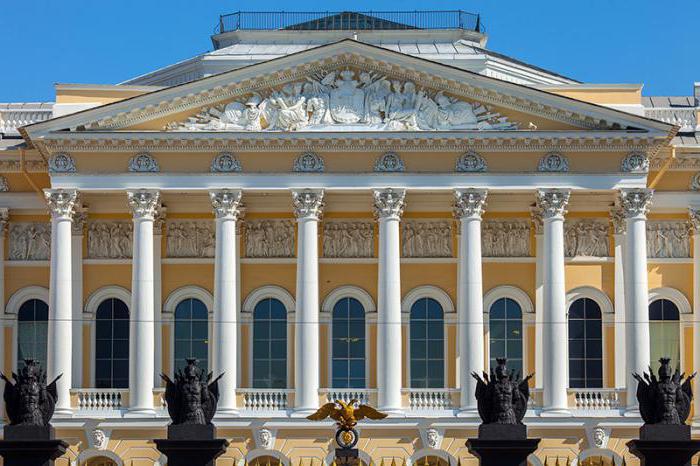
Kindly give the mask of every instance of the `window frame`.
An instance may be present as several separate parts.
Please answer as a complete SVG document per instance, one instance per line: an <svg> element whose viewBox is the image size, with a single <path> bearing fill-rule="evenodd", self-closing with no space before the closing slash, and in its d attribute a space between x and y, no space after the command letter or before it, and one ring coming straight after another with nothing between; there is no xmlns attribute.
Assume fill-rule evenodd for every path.
<svg viewBox="0 0 700 466"><path fill-rule="evenodd" d="M127 355L126 360L127 362L126 387L113 387L114 376L113 365L115 359L113 345L111 351L109 360L112 361L112 369L110 378L112 382L110 387L102 387L102 389L126 390L130 388L131 344L131 310L128 303L117 297L107 297L100 303L95 311L94 326L95 331L94 336L93 363L95 369L93 379L93 387L97 385L96 381L97 357L97 332L98 318L97 314L101 305L109 301L120 301L126 308L128 319L126 319L128 332L126 341L127 343ZM110 319L111 321L115 321L113 313L114 309L112 304L112 315ZM113 344L114 340L114 332L112 329L111 339Z"/></svg>
<svg viewBox="0 0 700 466"><path fill-rule="evenodd" d="M606 372L607 366L605 360L605 331L604 312L598 301L588 296L580 296L568 303L567 312L567 388L578 390L596 390L606 388ZM583 381L585 386L581 387L571 387L571 380L570 367L572 359L570 352L571 338L570 332L572 321L571 314L571 307L580 300L588 300L595 304L598 308L600 315L599 319L600 323L600 353L602 355L598 358L591 358L590 361L600 360L601 378L600 376L601 385L597 387L588 386L587 368L584 371ZM587 342L588 338L586 336L587 331L586 326L588 321L597 319L587 318L584 313L584 317L574 319L583 322L584 335L581 339L584 343L584 356L576 359L586 364L589 360L586 356Z"/></svg>
<svg viewBox="0 0 700 466"><path fill-rule="evenodd" d="M344 296L337 299L330 314L328 332L329 336L328 357L329 361L328 384L330 389L345 390L361 390L367 388L369 375L369 352L370 348L369 344L367 312L362 302L353 296ZM363 311L362 322L363 320L364 358L363 371L364 379L361 387L349 388L344 388L336 387L333 383L334 378L333 369L333 363L335 359L333 354L334 346L334 333L333 333L335 317L334 315L335 307L340 304L342 300L355 300L361 307ZM347 357L342 360L350 361L353 358Z"/></svg>
<svg viewBox="0 0 700 466"><path fill-rule="evenodd" d="M516 369L510 365L507 366L513 370L519 371L523 376L525 373L525 367L526 363L525 358L525 314L521 305L517 300L509 296L501 296L491 302L488 309L485 309L485 323L488 328L488 337L485 341L485 344L488 348L486 361L488 362L486 370L490 374L491 366L491 337L492 324L491 319L491 311L494 305L502 300L510 300L518 306L520 313L520 332L521 354L520 358L521 363L521 367ZM506 353L509 340L506 333L506 337L499 339L504 341L506 345ZM505 316L502 320L505 322L516 319L510 319Z"/></svg>

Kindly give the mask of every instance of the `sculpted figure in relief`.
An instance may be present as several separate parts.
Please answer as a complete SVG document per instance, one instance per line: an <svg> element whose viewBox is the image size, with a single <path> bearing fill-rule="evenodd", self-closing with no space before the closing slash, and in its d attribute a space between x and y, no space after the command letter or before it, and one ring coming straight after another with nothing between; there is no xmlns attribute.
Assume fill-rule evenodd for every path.
<svg viewBox="0 0 700 466"><path fill-rule="evenodd" d="M12 223L10 227L9 238L9 260L48 260L50 257L50 247L51 237L50 224L46 223Z"/></svg>
<svg viewBox="0 0 700 466"><path fill-rule="evenodd" d="M572 222L566 222L565 229L565 256L570 257L582 256L589 257L609 257L608 226L606 222L593 220L580 220Z"/></svg>
<svg viewBox="0 0 700 466"><path fill-rule="evenodd" d="M346 69L319 73L270 91L264 96L254 93L239 101L208 108L180 123L171 123L166 129L184 131L311 131L394 130L401 131L440 130L471 130L516 129L517 125L479 103L471 103L446 95L441 91L436 93L420 88L413 82L393 79L375 72L357 71Z"/></svg>
<svg viewBox="0 0 700 466"><path fill-rule="evenodd" d="M690 257L690 235L688 222L682 221L649 221L647 224L647 256L651 258L685 258Z"/></svg>
<svg viewBox="0 0 700 466"><path fill-rule="evenodd" d="M374 225L370 222L324 222L323 253L324 257L331 258L365 258L373 256L374 233Z"/></svg>
<svg viewBox="0 0 700 466"><path fill-rule="evenodd" d="M294 223L287 220L254 220L245 222L245 243L246 257L255 258L294 257Z"/></svg>
<svg viewBox="0 0 700 466"><path fill-rule="evenodd" d="M422 221L408 221L403 223L403 229L402 233L403 243L403 257L452 257L452 245L451 222L445 221L428 222Z"/></svg>
<svg viewBox="0 0 700 466"><path fill-rule="evenodd" d="M169 221L167 225L167 234L166 253L168 257L193 258L201 258L214 257L215 249L215 229L212 222L204 220L205 221Z"/></svg>
<svg viewBox="0 0 700 466"><path fill-rule="evenodd" d="M94 259L122 259L132 257L132 242L133 230L130 222L109 222L100 221L89 223L88 230L88 257Z"/></svg>
<svg viewBox="0 0 700 466"><path fill-rule="evenodd" d="M482 255L485 257L522 257L529 256L530 252L530 227L529 222L521 220L489 220L483 222L482 231Z"/></svg>

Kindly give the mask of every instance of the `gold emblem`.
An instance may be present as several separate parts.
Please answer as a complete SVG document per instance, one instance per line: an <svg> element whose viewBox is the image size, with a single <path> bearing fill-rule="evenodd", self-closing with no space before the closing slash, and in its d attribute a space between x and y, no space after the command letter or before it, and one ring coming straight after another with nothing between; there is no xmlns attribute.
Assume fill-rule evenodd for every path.
<svg viewBox="0 0 700 466"><path fill-rule="evenodd" d="M314 413L308 416L307 419L315 421L319 421L329 417L335 421L339 429L349 430L355 427L359 421L365 418L376 420L386 418L388 414L382 413L367 405L361 404L356 408L355 406L359 404L359 400L353 399L347 404L341 400L324 404Z"/></svg>

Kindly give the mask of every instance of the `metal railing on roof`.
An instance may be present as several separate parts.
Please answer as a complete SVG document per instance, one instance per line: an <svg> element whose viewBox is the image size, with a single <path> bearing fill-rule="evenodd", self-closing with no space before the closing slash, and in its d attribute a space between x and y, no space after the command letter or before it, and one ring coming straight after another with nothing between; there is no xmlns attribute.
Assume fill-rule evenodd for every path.
<svg viewBox="0 0 700 466"><path fill-rule="evenodd" d="M459 10L447 10L435 11L374 11L354 12L350 11L338 12L327 11L309 12L263 12L241 11L220 16L219 24L216 32L221 33L240 30L294 30L301 31L344 30L348 31L387 30L444 29L459 29L483 32L480 15Z"/></svg>

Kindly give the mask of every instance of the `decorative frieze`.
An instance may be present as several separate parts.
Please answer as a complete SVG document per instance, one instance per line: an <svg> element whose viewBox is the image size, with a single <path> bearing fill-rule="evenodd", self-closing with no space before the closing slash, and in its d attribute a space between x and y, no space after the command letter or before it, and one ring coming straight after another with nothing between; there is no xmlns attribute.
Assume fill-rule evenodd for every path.
<svg viewBox="0 0 700 466"><path fill-rule="evenodd" d="M568 257L608 257L610 253L608 235L609 231L608 222L602 220L586 219L579 219L565 222L565 255Z"/></svg>
<svg viewBox="0 0 700 466"><path fill-rule="evenodd" d="M294 162L293 169L294 172L324 172L325 170L324 159L317 154L313 152L305 152L296 158Z"/></svg>
<svg viewBox="0 0 700 466"><path fill-rule="evenodd" d="M150 154L145 152L133 156L129 161L128 170L131 172L159 172L160 168L158 163L156 159Z"/></svg>
<svg viewBox="0 0 700 466"><path fill-rule="evenodd" d="M493 219L482 222L482 255L485 257L525 257L530 256L530 222L524 219Z"/></svg>
<svg viewBox="0 0 700 466"><path fill-rule="evenodd" d="M74 159L67 153L62 152L51 155L48 161L48 169L49 173L72 173L76 172L76 168Z"/></svg>
<svg viewBox="0 0 700 466"><path fill-rule="evenodd" d="M221 152L214 157L211 163L210 169L212 173L222 173L241 172L242 170L241 164L237 157L233 154L229 152Z"/></svg>
<svg viewBox="0 0 700 466"><path fill-rule="evenodd" d="M648 158L646 154L642 152L632 152L626 156L623 160L621 165L621 169L623 172L638 173L648 173L650 164Z"/></svg>
<svg viewBox="0 0 700 466"><path fill-rule="evenodd" d="M647 256L650 258L686 258L690 257L690 224L686 221L647 221Z"/></svg>
<svg viewBox="0 0 700 466"><path fill-rule="evenodd" d="M374 223L366 221L332 221L323 223L323 256L327 258L369 258L374 256Z"/></svg>
<svg viewBox="0 0 700 466"><path fill-rule="evenodd" d="M452 221L438 221L412 220L402 222L402 253L403 257L452 257Z"/></svg>
<svg viewBox="0 0 700 466"><path fill-rule="evenodd" d="M32 222L23 222L19 223L11 223L9 231L9 260L22 261L47 260L50 258L51 226L49 223Z"/></svg>
<svg viewBox="0 0 700 466"><path fill-rule="evenodd" d="M546 155L541 158L538 164L538 171L543 172L569 172L569 162L567 158L563 155L557 152L553 152Z"/></svg>
<svg viewBox="0 0 700 466"><path fill-rule="evenodd" d="M460 172L485 172L487 169L487 164L485 160L481 155L474 151L468 151L468 152L458 157L456 161L455 171Z"/></svg>
<svg viewBox="0 0 700 466"><path fill-rule="evenodd" d="M166 251L167 257L176 258L210 258L215 256L215 229L214 222L209 220L171 220L167 222L167 232Z"/></svg>
<svg viewBox="0 0 700 466"><path fill-rule="evenodd" d="M245 247L246 257L251 258L285 258L294 257L295 243L294 236L294 222L289 220L278 220L266 219L264 220L253 220L245 222Z"/></svg>
<svg viewBox="0 0 700 466"><path fill-rule="evenodd" d="M377 172L405 172L405 165L403 161L399 155L395 152L387 152L382 155L375 160L374 171Z"/></svg>
<svg viewBox="0 0 700 466"><path fill-rule="evenodd" d="M128 221L93 221L88 223L88 258L93 259L127 259L132 257L133 245L133 229L132 222Z"/></svg>

